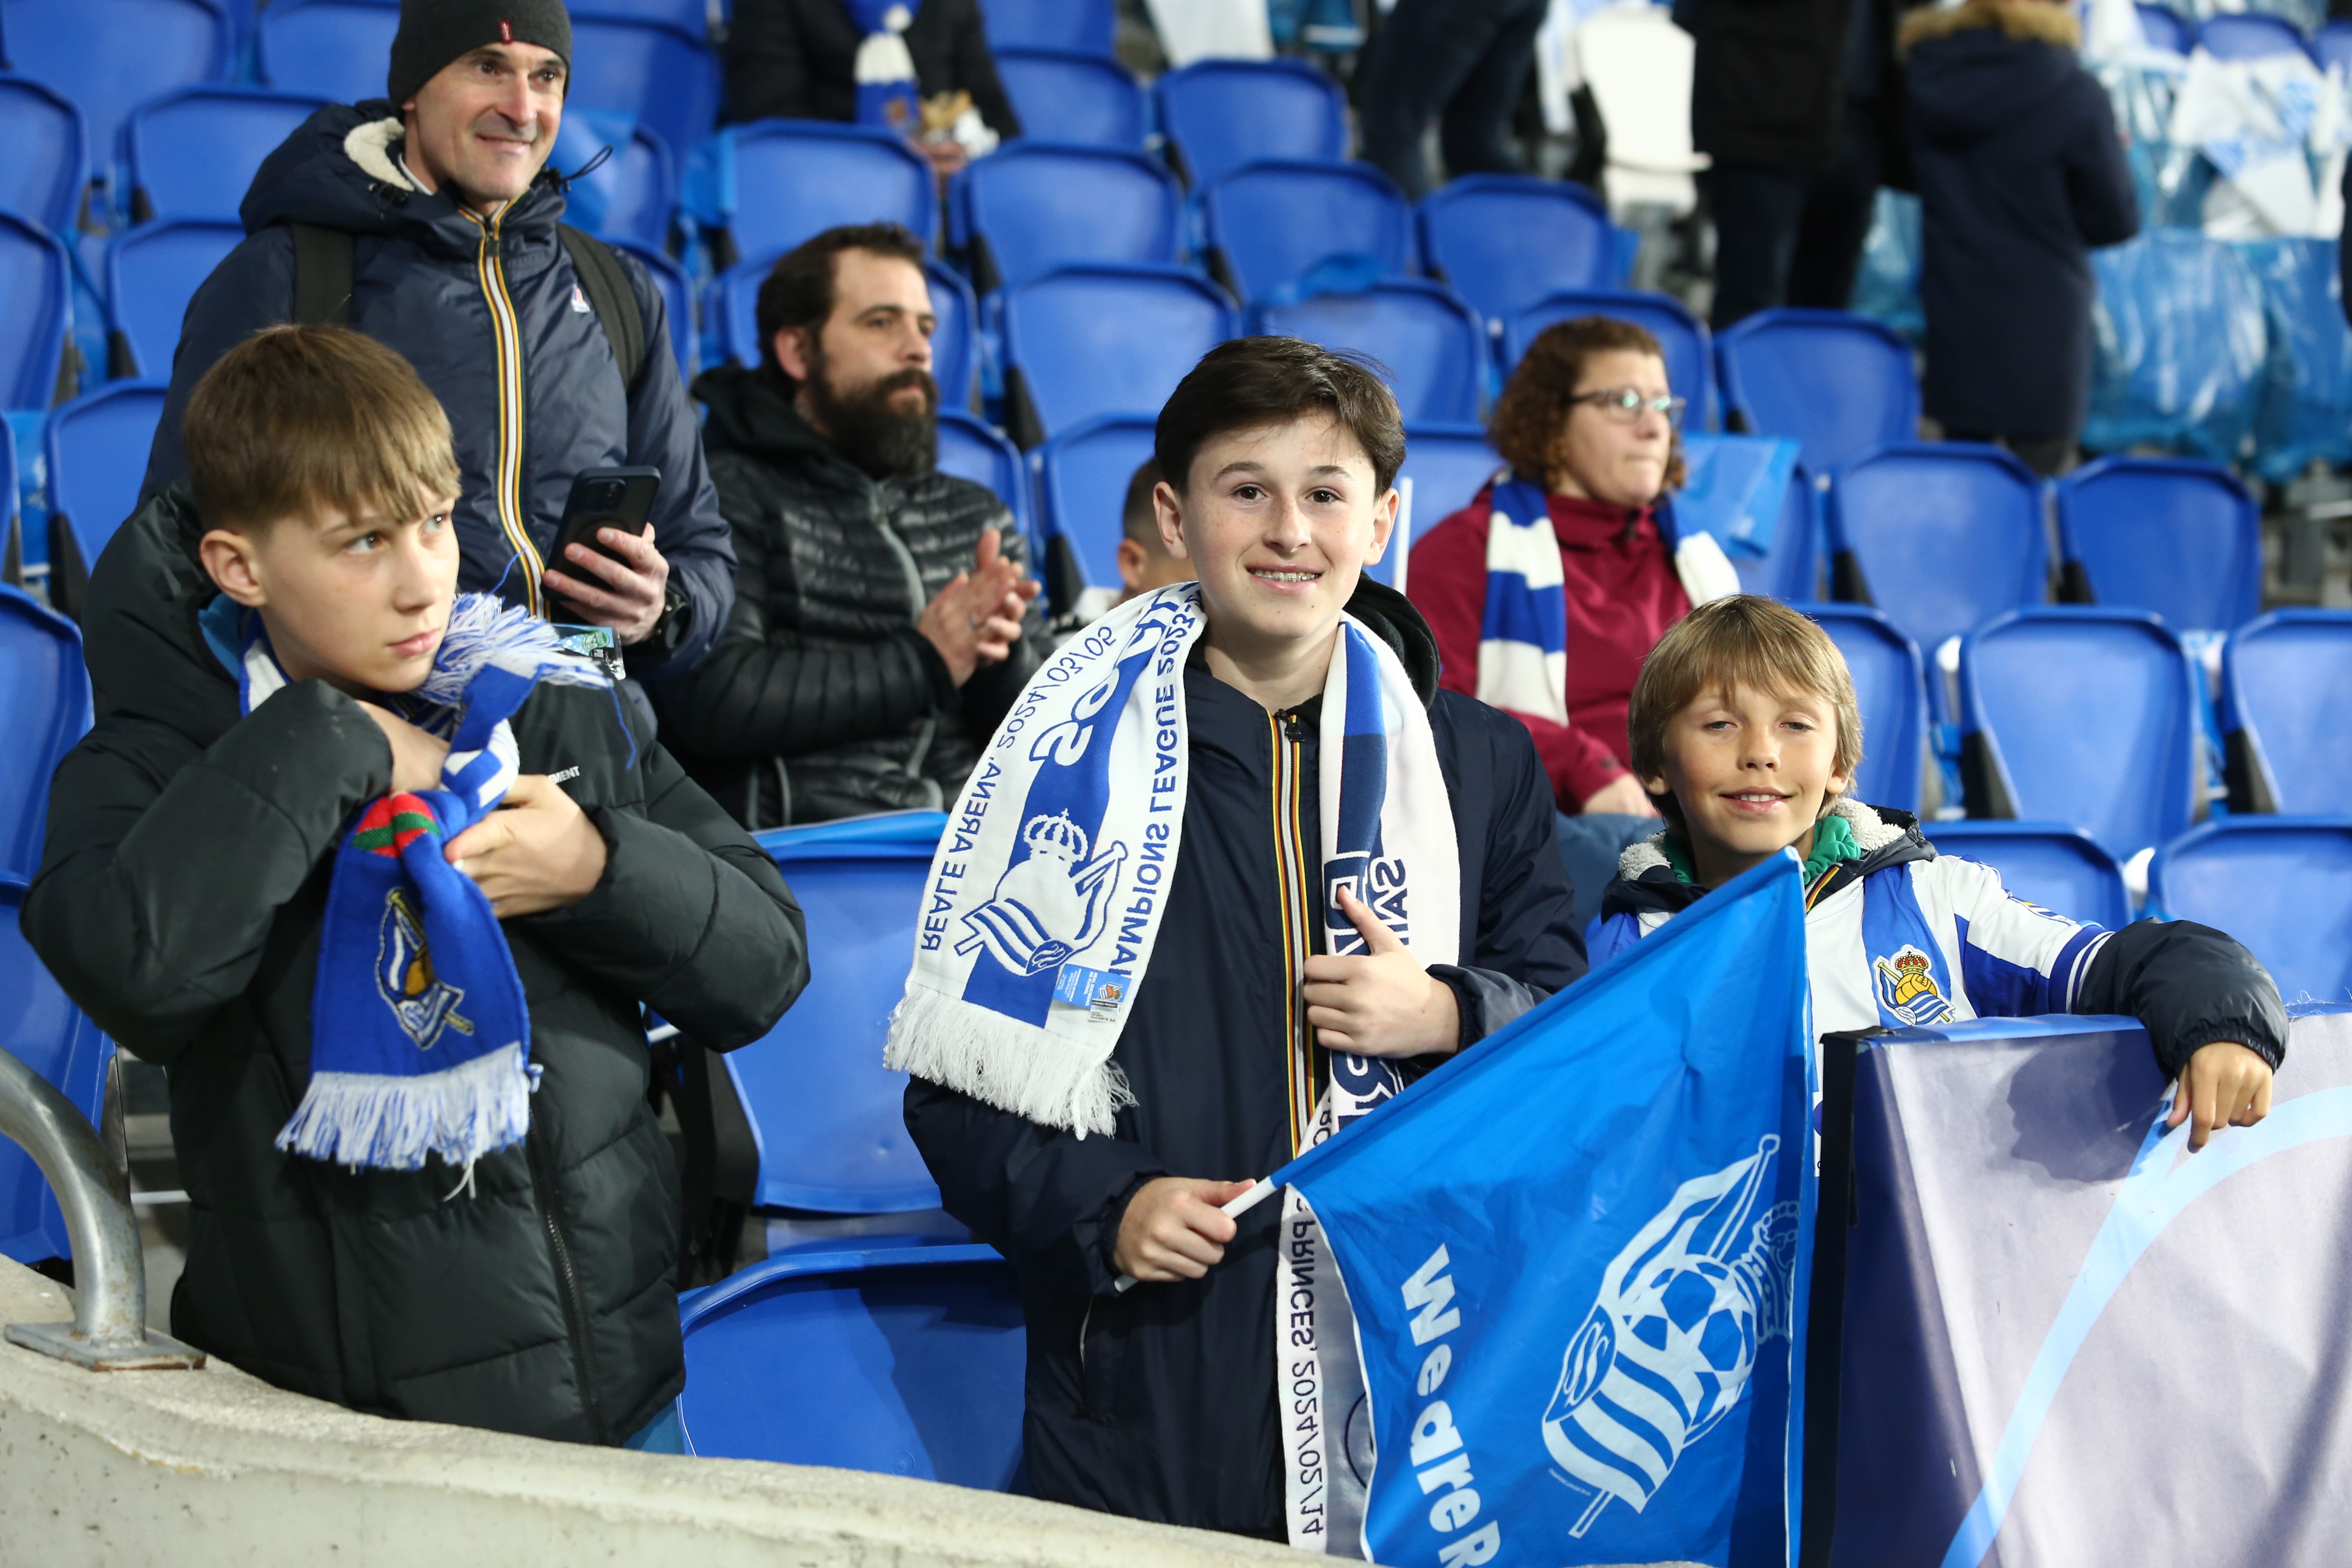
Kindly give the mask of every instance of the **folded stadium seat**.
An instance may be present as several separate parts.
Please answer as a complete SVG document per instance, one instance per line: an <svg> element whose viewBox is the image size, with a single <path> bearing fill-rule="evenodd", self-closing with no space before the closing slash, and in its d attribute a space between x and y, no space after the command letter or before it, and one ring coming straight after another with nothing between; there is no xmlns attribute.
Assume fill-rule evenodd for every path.
<svg viewBox="0 0 2352 1568"><path fill-rule="evenodd" d="M1238 316L1229 297L1213 282L1178 268L1096 264L1062 268L1004 293L1003 317L1007 410L1013 433L1026 449L1096 414L1157 413L1179 382L1209 349L1238 333Z"/></svg>
<svg viewBox="0 0 2352 1568"><path fill-rule="evenodd" d="M1412 542L1470 503L1504 464L1486 441L1484 428L1475 424L1449 425L1407 425L1405 458L1396 481L1402 493L1399 534L1381 561L1368 569L1368 574L1386 584L1410 592L1405 559Z"/></svg>
<svg viewBox="0 0 2352 1568"><path fill-rule="evenodd" d="M1767 553L1760 557L1742 552L1728 553L1744 591L1794 603L1809 603L1821 597L1822 521L1820 517L1821 495L1811 476L1800 462L1790 475L1788 493Z"/></svg>
<svg viewBox="0 0 2352 1568"><path fill-rule="evenodd" d="M1517 309L1504 320L1501 344L1503 372L1507 378L1541 331L1563 321L1597 315L1631 322L1651 332L1663 347L1670 390L1686 400L1685 429L1712 430L1717 423L1713 341L1707 328L1680 300L1668 294L1628 289L1571 289L1550 291Z"/></svg>
<svg viewBox="0 0 2352 1568"><path fill-rule="evenodd" d="M47 231L18 218L0 214L0 299L10 302L0 313L0 409L43 410L58 400L68 322L71 264L62 244Z"/></svg>
<svg viewBox="0 0 2352 1568"><path fill-rule="evenodd" d="M967 409L942 406L938 420L938 470L973 481L990 489L1012 510L1014 524L1030 542L1032 568L1042 573L1042 558L1034 539L1026 466L1018 448L1005 436Z"/></svg>
<svg viewBox="0 0 2352 1568"><path fill-rule="evenodd" d="M2323 71L2342 68L2352 72L2352 21L2330 21L2321 28L2314 42L2313 51Z"/></svg>
<svg viewBox="0 0 2352 1568"><path fill-rule="evenodd" d="M110 383L57 409L48 419L45 441L49 516L47 539L51 603L62 613L79 618L89 571L116 531L135 509L154 434L164 406L167 383L159 381Z"/></svg>
<svg viewBox="0 0 2352 1568"><path fill-rule="evenodd" d="M1423 279L1391 277L1359 292L1327 292L1294 303L1263 305L1252 312L1253 329L1259 332L1295 336L1329 347L1368 354L1387 372L1406 424L1472 425L1478 421L1487 364L1486 336L1481 319L1445 286Z"/></svg>
<svg viewBox="0 0 2352 1568"><path fill-rule="evenodd" d="M2258 12L2219 13L2206 18L2199 27L2197 42L2210 54L2220 59L2256 58L2274 55L2310 54L2310 47L2295 25L2282 16Z"/></svg>
<svg viewBox="0 0 2352 1568"><path fill-rule="evenodd" d="M58 235L74 230L89 176L87 132L79 110L57 90L25 77L0 74L0 142L9 153L0 163L0 214L23 218Z"/></svg>
<svg viewBox="0 0 2352 1568"><path fill-rule="evenodd" d="M660 24L697 36L707 36L711 14L707 0L570 0L567 8L573 18L615 18Z"/></svg>
<svg viewBox="0 0 2352 1568"><path fill-rule="evenodd" d="M1116 28L1116 7L1112 0L988 0L982 8L985 31L992 49L1051 49L1111 57Z"/></svg>
<svg viewBox="0 0 2352 1568"><path fill-rule="evenodd" d="M2227 817L2198 826L2158 849L2149 869L2148 900L2151 913L2203 922L2228 931L2246 945L2271 973L2286 1000L2343 1003L2352 993L2352 817L2252 816Z"/></svg>
<svg viewBox="0 0 2352 1568"><path fill-rule="evenodd" d="M703 26L685 26L590 16L575 8L567 106L624 113L635 117L674 150L699 146L713 132L721 99L719 68Z"/></svg>
<svg viewBox="0 0 2352 1568"><path fill-rule="evenodd" d="M2197 42L2197 27L2179 12L2164 5L2142 3L2136 6L2143 40L2150 47L2183 56L2192 53Z"/></svg>
<svg viewBox="0 0 2352 1568"><path fill-rule="evenodd" d="M1123 531L1123 500L1135 470L1153 455L1156 417L1149 414L1113 414L1083 420L1048 441L1034 456L1039 507L1038 531L1042 544L1041 571L1053 608L1059 614L1076 605L1080 593L1088 588L1115 592L1120 585L1115 554Z"/></svg>
<svg viewBox="0 0 2352 1568"><path fill-rule="evenodd" d="M1824 627L1843 656L1853 681L1864 737L1864 758L1852 792L1861 802L1918 813L1922 805L1922 779L1927 740L1927 711L1923 663L1918 647L1883 614L1866 605L1807 603L1797 607Z"/></svg>
<svg viewBox="0 0 2352 1568"><path fill-rule="evenodd" d="M1059 266L1093 262L1175 265L1181 258L1183 233L1181 193L1168 171L1139 152L1048 142L1024 138L973 163L959 180L956 241L968 254L976 289L983 294L1026 282Z"/></svg>
<svg viewBox="0 0 2352 1568"><path fill-rule="evenodd" d="M1143 90L1124 66L1105 55L1057 49L999 48L993 56L1000 80L1022 122L1024 139L1141 150L1149 133L1149 112Z"/></svg>
<svg viewBox="0 0 2352 1568"><path fill-rule="evenodd" d="M241 87L209 86L188 89L136 109L128 120L124 136L130 221L134 224L179 219L236 220L243 199L262 162L327 101L322 99Z"/></svg>
<svg viewBox="0 0 2352 1568"><path fill-rule="evenodd" d="M399 24L396 0L273 0L259 12L256 35L256 69L258 79L281 90L312 94L341 103L354 103L383 97L391 44Z"/></svg>
<svg viewBox="0 0 2352 1568"><path fill-rule="evenodd" d="M1248 304L1286 302L1335 276L1353 285L1411 273L1414 258L1411 208L1394 183L1367 163L1262 160L1240 167L1201 188L1204 252L1212 274Z"/></svg>
<svg viewBox="0 0 2352 1568"><path fill-rule="evenodd" d="M568 175L564 222L600 237L663 249L669 239L677 196L677 177L673 155L656 133L630 116L578 107L565 113L550 162Z"/></svg>
<svg viewBox="0 0 2352 1568"><path fill-rule="evenodd" d="M2116 931L2132 920L2131 902L2121 869L2113 857L2081 829L2056 823L1964 819L1922 824L1938 853L1979 861L1999 872L2007 889L2013 895L2061 915Z"/></svg>
<svg viewBox="0 0 2352 1568"><path fill-rule="evenodd" d="M2222 647L2219 723L2224 737L2231 812L2352 816L2352 726L2345 722L2345 695L2352 690L2352 612L2292 608L2266 614L2231 633Z"/></svg>
<svg viewBox="0 0 2352 1568"><path fill-rule="evenodd" d="M2014 610L1995 616L1962 638L1958 662L1962 769L1969 816L2068 823L2084 829L2121 862L2186 830L2200 801L2196 693L2188 657L2176 637L2150 613L2121 609L2062 606Z"/></svg>
<svg viewBox="0 0 2352 1568"><path fill-rule="evenodd" d="M2002 610L2042 604L2046 596L2046 538L2039 481L2013 455L1995 447L1959 443L1901 442L1873 452L1835 470L1826 499L1835 596L1876 605L1918 646L1937 671L1949 671L1954 652L1945 646ZM1932 711L1939 722L1949 721L1945 680L1930 679Z"/></svg>
<svg viewBox="0 0 2352 1568"><path fill-rule="evenodd" d="M149 225L120 236L109 247L106 268L110 321L109 341L110 374L115 377L168 378L186 310L194 292L224 258L246 237L238 222L187 220Z"/></svg>
<svg viewBox="0 0 2352 1568"><path fill-rule="evenodd" d="M135 107L183 87L227 79L234 62L234 26L220 0L6 0L0 4L0 34L10 70L50 86L77 105L84 118L93 175L107 177L124 123Z"/></svg>
<svg viewBox="0 0 2352 1568"><path fill-rule="evenodd" d="M1499 323L1525 305L1558 289L1614 289L1622 279L1617 235L1603 205L1591 192L1570 182L1517 175L1475 174L1454 179L1422 200L1416 214L1423 258L1432 275L1444 279L1491 323Z"/></svg>
<svg viewBox="0 0 2352 1568"><path fill-rule="evenodd" d="M1281 58L1266 60L1210 59L1168 72L1155 85L1155 100L1172 160L1196 192L1245 163L1269 159L1343 160L1349 154L1345 95L1339 82L1328 73L1301 61Z"/></svg>
<svg viewBox="0 0 2352 1568"><path fill-rule="evenodd" d="M932 166L900 138L881 128L819 121L769 120L728 128L695 152L687 182L688 210L704 226L726 227L735 258L778 257L816 234L838 226L888 221L902 224L928 245L936 237L937 184Z"/></svg>
<svg viewBox="0 0 2352 1568"><path fill-rule="evenodd" d="M936 323L931 340L934 377L941 388L941 408L969 408L978 363L975 339L977 309L968 283L956 272L934 259L925 263ZM725 356L747 367L757 367L762 357L757 324L757 292L782 253L740 261L715 280L706 300L706 312L717 315L717 336Z"/></svg>
<svg viewBox="0 0 2352 1568"><path fill-rule="evenodd" d="M677 1405L688 1454L880 1472L994 1491L1014 1490L1020 1472L1027 1333L1012 1266L988 1247L971 1246L777 1256L679 1300L688 1382Z"/></svg>
<svg viewBox="0 0 2352 1568"><path fill-rule="evenodd" d="M1727 423L1760 434L1792 437L1803 443L1802 462L1814 474L1827 474L1875 447L1917 438L1921 400L1909 346L1891 330L1871 319L1845 311L1787 309L1761 311L1730 327L1716 340L1718 382Z"/></svg>
<svg viewBox="0 0 2352 1568"><path fill-rule="evenodd" d="M2176 630L2227 631L2252 620L2260 609L2263 568L2260 509L2232 474L2220 466L2193 459L2116 457L2099 459L2056 481L2054 489L2063 571L2069 586L2091 602L2153 610Z"/></svg>
<svg viewBox="0 0 2352 1568"><path fill-rule="evenodd" d="M695 371L698 332L693 308L691 284L684 267L662 249L631 238L608 236L611 245L645 263L664 300L666 323L682 379L690 382Z"/></svg>

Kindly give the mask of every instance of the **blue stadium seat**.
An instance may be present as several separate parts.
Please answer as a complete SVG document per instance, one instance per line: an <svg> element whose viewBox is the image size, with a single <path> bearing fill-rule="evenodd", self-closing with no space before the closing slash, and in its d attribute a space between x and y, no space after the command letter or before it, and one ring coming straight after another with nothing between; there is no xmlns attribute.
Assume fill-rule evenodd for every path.
<svg viewBox="0 0 2352 1568"><path fill-rule="evenodd" d="M698 36L707 33L710 14L706 0L570 0L568 10L573 17L619 18L657 23Z"/></svg>
<svg viewBox="0 0 2352 1568"><path fill-rule="evenodd" d="M973 481L991 489L1011 510L1018 529L1034 540L1026 466L1017 447L1008 438L967 409L941 407L938 422L938 470ZM1033 548L1033 564L1037 561Z"/></svg>
<svg viewBox="0 0 2352 1568"><path fill-rule="evenodd" d="M2352 70L2352 22L2333 21L2322 27L2315 41L2314 52L2323 71L2340 67Z"/></svg>
<svg viewBox="0 0 2352 1568"><path fill-rule="evenodd" d="M110 246L106 264L108 296L111 302L110 354L115 374L152 379L168 379L184 316L193 295L219 263L246 237L239 223L191 221L153 224L124 234Z"/></svg>
<svg viewBox="0 0 2352 1568"><path fill-rule="evenodd" d="M968 407L977 364L975 341L977 309L969 285L960 275L935 260L925 263L936 322L932 337L933 374L940 387L942 409ZM756 310L758 290L779 258L771 254L736 264L712 284L716 298L706 303L720 314L719 332L727 356L748 367L756 367L761 360Z"/></svg>
<svg viewBox="0 0 2352 1568"><path fill-rule="evenodd" d="M124 141L130 182L129 212L133 224L186 218L234 221L259 164L325 103L325 100L245 88L214 86L189 89L137 109L128 120Z"/></svg>
<svg viewBox="0 0 2352 1568"><path fill-rule="evenodd" d="M135 508L156 428L164 406L167 383L161 381L110 383L57 409L48 420L46 439L53 568L57 563L55 549L60 524L68 529L85 572L95 563L103 547Z"/></svg>
<svg viewBox="0 0 2352 1568"><path fill-rule="evenodd" d="M1938 853L1979 861L1997 870L2009 892L2053 912L2114 931L2131 921L2130 896L2117 861L2084 831L2063 824L1965 819L1923 824Z"/></svg>
<svg viewBox="0 0 2352 1568"><path fill-rule="evenodd" d="M1422 255L1432 275L1444 279L1491 322L1500 322L1523 307L1558 289L1613 289L1620 280L1616 234L1602 203L1588 190L1568 182L1517 175L1476 174L1455 178L1423 199L1416 209Z"/></svg>
<svg viewBox="0 0 2352 1568"><path fill-rule="evenodd" d="M5 735L9 764L0 770L0 886L28 884L40 862L50 777L59 761L90 726L91 702L79 636L74 626L17 590L0 585L0 735Z"/></svg>
<svg viewBox="0 0 2352 1568"><path fill-rule="evenodd" d="M1356 281L1411 273L1414 245L1410 207L1401 191L1381 172L1366 163L1261 160L1236 169L1202 189L1203 228L1208 264L1244 303L1286 302L1315 282L1309 276L1326 268L1346 273Z"/></svg>
<svg viewBox="0 0 2352 1568"><path fill-rule="evenodd" d="M1801 463L1791 473L1787 499L1776 525L1769 552L1760 557L1742 552L1728 552L1745 592L1768 595L1791 604L1817 600L1821 592L1821 524L1818 492L1811 477Z"/></svg>
<svg viewBox="0 0 2352 1568"><path fill-rule="evenodd" d="M1140 150L1149 132L1148 105L1141 88L1121 64L1105 56L1076 51L1002 48L994 56L1001 82L1020 118L1025 139Z"/></svg>
<svg viewBox="0 0 2352 1568"><path fill-rule="evenodd" d="M754 1205L833 1215L893 1214L931 1208L939 1203L938 1192L903 1126L902 1098L907 1078L881 1067L888 1015L900 998L913 944L923 882L946 818L942 813L904 812L760 834L808 918L811 979L806 990L770 1035L723 1058L761 1151Z"/></svg>
<svg viewBox="0 0 2352 1568"><path fill-rule="evenodd" d="M1490 479L1506 465L1486 442L1485 430L1475 425L1432 425L1407 426L1407 452L1398 480L1414 480L1410 529L1415 540L1454 512L1469 505Z"/></svg>
<svg viewBox="0 0 2352 1568"><path fill-rule="evenodd" d="M1051 439L1035 453L1041 533L1049 560L1067 556L1087 586L1115 586L1119 583L1115 556L1122 532L1123 500L1135 470L1153 454L1154 416L1148 415L1113 415L1086 420Z"/></svg>
<svg viewBox="0 0 2352 1568"><path fill-rule="evenodd" d="M19 1058L64 1093L93 1125L100 1120L111 1044L57 985L18 931L24 888L0 879L0 1047ZM70 1243L60 1211L37 1163L14 1142L0 1138L0 1255L25 1263L70 1256Z"/></svg>
<svg viewBox="0 0 2352 1568"><path fill-rule="evenodd" d="M971 1245L775 1257L679 1300L688 1382L677 1405L690 1454L881 1472L995 1491L1013 1490L1021 1468L1026 1333L1013 1270L992 1248Z"/></svg>
<svg viewBox="0 0 2352 1568"><path fill-rule="evenodd" d="M8 155L0 161L0 214L21 217L59 235L74 229L89 174L87 133L79 110L57 90L25 77L0 74L0 145L8 148Z"/></svg>
<svg viewBox="0 0 2352 1568"><path fill-rule="evenodd" d="M1116 9L1113 0L986 0L982 7L985 30L992 49L1051 49L1111 56L1116 27Z"/></svg>
<svg viewBox="0 0 2352 1568"><path fill-rule="evenodd" d="M1327 73L1297 60L1211 59L1171 71L1160 78L1155 89L1160 122L1181 172L1196 190L1213 183L1242 164L1266 159L1340 160L1349 153L1345 96L1339 83Z"/></svg>
<svg viewBox="0 0 2352 1568"><path fill-rule="evenodd" d="M677 179L671 153L654 132L629 116L578 107L564 115L551 161L561 171L580 171L594 165L592 173L570 174L564 222L604 238L656 247L667 246L677 195ZM612 155L597 161L607 147Z"/></svg>
<svg viewBox="0 0 2352 1568"><path fill-rule="evenodd" d="M45 409L56 400L67 331L71 265L62 244L47 231L17 218L0 214L0 299L11 302L0 314L0 407L19 410Z"/></svg>
<svg viewBox="0 0 2352 1568"><path fill-rule="evenodd" d="M699 146L714 131L720 100L719 70L702 26L688 28L621 19L597 18L575 12L567 106L634 115L673 150Z"/></svg>
<svg viewBox="0 0 2352 1568"><path fill-rule="evenodd" d="M2149 868L2148 898L2151 911L2216 926L2242 942L2268 969L2286 999L2341 1003L2352 994L2352 817L2231 816L2196 827L2158 849Z"/></svg>
<svg viewBox="0 0 2352 1568"><path fill-rule="evenodd" d="M2143 39L2151 47L2184 56L2191 53L2197 43L2197 26L2179 13L2165 5L2142 3L2136 6Z"/></svg>
<svg viewBox="0 0 2352 1568"><path fill-rule="evenodd" d="M2117 457L2098 459L2059 480L2054 488L2063 558L2070 573L2079 571L2096 603L2153 610L2178 630L2226 630L2250 622L2260 610L2263 569L2260 509L2232 474L2218 465L2193 459Z"/></svg>
<svg viewBox="0 0 2352 1568"><path fill-rule="evenodd" d="M667 329L682 379L690 381L694 373L696 350L698 340L690 280L682 265L659 248L627 237L612 237L611 244L644 263L663 297Z"/></svg>
<svg viewBox="0 0 2352 1568"><path fill-rule="evenodd" d="M5 418L0 418L0 558L5 558L12 543L22 546L19 532L21 503L18 486L19 467L13 430Z"/></svg>
<svg viewBox="0 0 2352 1568"><path fill-rule="evenodd" d="M2283 16L2257 12L2220 13L2208 17L2199 27L2198 41L2209 54L2221 59L2252 58L2284 54L2309 54L2309 47L2298 27Z"/></svg>
<svg viewBox="0 0 2352 1568"><path fill-rule="evenodd" d="M1237 312L1223 291L1205 279L1176 268L1090 265L1061 268L1005 292L1003 324L1007 396L1016 437L1030 447L1094 415L1116 413L1156 414L1178 383L1211 347L1237 334Z"/></svg>
<svg viewBox="0 0 2352 1568"><path fill-rule="evenodd" d="M399 22L397 6L383 0L274 0L258 14L256 66L258 79L281 90L312 94L343 104L380 99L384 95L390 47Z"/></svg>
<svg viewBox="0 0 2352 1568"><path fill-rule="evenodd" d="M1727 330L1716 342L1719 386L1727 421L1735 414L1755 433L1796 437L1803 444L1802 462L1813 473L1828 473L1877 447L1916 439L1921 403L1908 345L1890 329L1868 318L1844 311L1786 309L1758 312Z"/></svg>
<svg viewBox="0 0 2352 1568"><path fill-rule="evenodd" d="M1179 261L1182 239L1181 196L1171 174L1139 152L1023 140L973 163L961 178L960 214L968 231L959 237L971 255L972 275L980 292L1018 286L1062 265L1093 262L1171 265Z"/></svg>
<svg viewBox="0 0 2352 1568"><path fill-rule="evenodd" d="M1881 613L1865 605L1811 604L1798 606L1827 631L1843 656L1853 678L1864 738L1864 756L1852 793L1864 803L1916 813L1921 809L1922 776L1927 732L1927 710L1922 658L1917 646Z"/></svg>
<svg viewBox="0 0 2352 1568"><path fill-rule="evenodd" d="M0 0L0 33L10 70L50 86L77 105L85 120L94 172L103 174L112 160L123 124L135 107L183 87L227 79L233 61L234 28L219 0Z"/></svg>
<svg viewBox="0 0 2352 1568"><path fill-rule="evenodd" d="M1368 354L1388 372L1406 424L1473 424L1478 419L1486 368L1486 335L1481 319L1444 286L1423 279L1392 278L1362 291L1323 294L1296 303L1264 306L1252 313L1255 331L1294 336L1330 347Z"/></svg>
<svg viewBox="0 0 2352 1568"><path fill-rule="evenodd" d="M1503 366L1507 375L1517 367L1531 343L1543 331L1563 321L1595 315L1628 321L1652 332L1663 348L1670 389L1687 401L1686 428L1710 429L1716 423L1713 340L1706 327L1678 300L1668 294L1625 289L1577 289L1554 290L1511 312L1503 324Z"/></svg>
<svg viewBox="0 0 2352 1568"><path fill-rule="evenodd" d="M928 243L934 237L937 219L936 176L929 163L897 136L880 128L818 121L769 120L727 129L697 156L708 159L710 191L697 216L727 226L738 256L776 258L824 230L845 224L898 222Z"/></svg>
<svg viewBox="0 0 2352 1568"><path fill-rule="evenodd" d="M2223 645L2219 719L2227 748L2231 811L2352 816L2352 723L2346 722L2345 695L2352 690L2352 612L2290 608L2267 614L2232 632Z"/></svg>
<svg viewBox="0 0 2352 1568"><path fill-rule="evenodd" d="M1969 816L2067 823L2084 829L2119 860L2170 839L2189 826L2199 797L2197 698L2189 659L2176 637L2152 615L2130 610L2065 606L2016 610L1996 616L1963 638L1959 655L1963 770Z"/></svg>
<svg viewBox="0 0 2352 1568"><path fill-rule="evenodd" d="M2039 604L2045 598L2046 545L2038 480L2016 458L1999 447L1959 443L1904 442L1881 448L1836 470L1827 495L1828 533L1833 552L1849 552L1869 596L1933 660L1940 646L2004 610Z"/></svg>

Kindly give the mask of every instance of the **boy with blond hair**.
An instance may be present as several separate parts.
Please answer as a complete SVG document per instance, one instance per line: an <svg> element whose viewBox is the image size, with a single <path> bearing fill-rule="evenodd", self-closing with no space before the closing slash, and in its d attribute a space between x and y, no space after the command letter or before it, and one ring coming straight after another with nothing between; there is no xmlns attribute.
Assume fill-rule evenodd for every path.
<svg viewBox="0 0 2352 1568"><path fill-rule="evenodd" d="M2222 932L2187 921L2139 921L2116 932L2070 920L2007 893L1992 868L1937 854L1911 815L1850 798L1864 741L1850 675L1835 646L1816 623L1769 599L1741 595L1701 605L1667 631L1646 658L1632 695L1628 728L1633 770L1667 820L1664 830L1627 849L1605 898L1592 962L1602 964L1720 884L1788 848L1803 861L1812 1021L1817 1033L2060 1013L2130 1014L2145 1024L2161 1069L2179 1084L2170 1124L2193 1117L2192 1150L2224 1125L2250 1125L2268 1113L2273 1072L2283 1058L2287 1026L2276 984L2249 952Z"/></svg>

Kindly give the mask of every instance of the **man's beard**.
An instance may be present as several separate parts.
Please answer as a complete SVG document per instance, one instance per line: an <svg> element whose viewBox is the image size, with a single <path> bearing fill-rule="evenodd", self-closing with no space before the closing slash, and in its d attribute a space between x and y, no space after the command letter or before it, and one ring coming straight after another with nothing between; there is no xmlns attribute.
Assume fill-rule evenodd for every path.
<svg viewBox="0 0 2352 1568"><path fill-rule="evenodd" d="M821 356L810 365L811 376L806 385L812 415L842 457L874 479L914 477L930 472L936 467L938 385L928 371L911 367L883 378L846 397L837 395ZM895 403L896 395L910 386L922 389L920 408L908 410Z"/></svg>

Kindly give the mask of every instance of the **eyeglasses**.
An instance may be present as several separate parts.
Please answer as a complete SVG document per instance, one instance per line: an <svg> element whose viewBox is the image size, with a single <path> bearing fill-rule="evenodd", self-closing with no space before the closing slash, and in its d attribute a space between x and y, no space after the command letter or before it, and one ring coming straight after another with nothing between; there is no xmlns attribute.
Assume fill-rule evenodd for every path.
<svg viewBox="0 0 2352 1568"><path fill-rule="evenodd" d="M1589 403L1598 405L1608 417L1618 423L1633 424L1645 408L1662 415L1670 426L1678 426L1686 405L1685 398L1671 395L1647 397L1634 387L1617 387L1581 394L1570 398L1570 405Z"/></svg>

